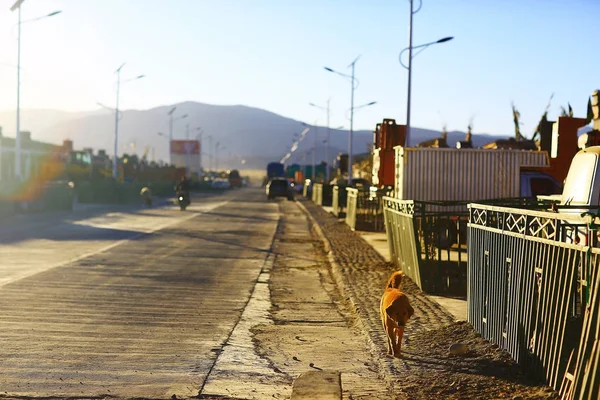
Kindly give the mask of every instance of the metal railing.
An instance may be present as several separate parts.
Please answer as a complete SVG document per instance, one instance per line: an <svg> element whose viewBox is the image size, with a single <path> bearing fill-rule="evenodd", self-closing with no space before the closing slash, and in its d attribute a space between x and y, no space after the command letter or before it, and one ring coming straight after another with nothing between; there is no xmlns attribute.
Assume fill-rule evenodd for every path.
<svg viewBox="0 0 600 400"><path fill-rule="evenodd" d="M384 216L391 261L401 269L423 290L430 293L444 293L462 297L466 296L466 271L467 267L466 232L468 213L466 202L427 202L408 200L399 200L386 196L382 198Z"/></svg>
<svg viewBox="0 0 600 400"><path fill-rule="evenodd" d="M600 249L582 245L596 242L598 229L593 223L595 217L572 214L534 211L477 204L470 204L469 209L470 217L468 227L469 242L468 253L468 320L482 336L508 351L515 360L531 374L546 381L553 388L560 391L564 399L598 399L600 379L598 364L600 360L599 336L600 332L600 277L598 272L600 264Z"/></svg>
<svg viewBox="0 0 600 400"><path fill-rule="evenodd" d="M379 189L375 191L367 189L347 188L347 202L346 223L352 230L356 230L378 232L385 232L385 227L383 211L383 197L393 195L393 189Z"/></svg>
<svg viewBox="0 0 600 400"><path fill-rule="evenodd" d="M424 201L400 200L389 197L383 197L383 207L385 223L391 259L399 268L411 268L405 271L422 290L432 293L443 293L455 296L465 297L467 292L467 223L469 215L467 205L469 201ZM553 203L523 198L508 198L480 201L485 204L506 205L536 209L548 209ZM570 230L571 234L581 235L577 231Z"/></svg>

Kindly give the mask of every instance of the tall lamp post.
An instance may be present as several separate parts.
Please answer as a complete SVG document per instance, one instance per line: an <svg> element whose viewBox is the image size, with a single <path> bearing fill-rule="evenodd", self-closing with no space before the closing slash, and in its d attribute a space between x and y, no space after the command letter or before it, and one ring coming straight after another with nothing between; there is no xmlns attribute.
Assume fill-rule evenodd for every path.
<svg viewBox="0 0 600 400"><path fill-rule="evenodd" d="M115 72L117 75L116 103L115 122L115 132L114 147L113 170L113 178L116 180L118 176L118 142L119 116L119 107L120 85L121 84L120 75L121 70L125 64L124 62ZM124 83L142 78L146 75L140 75L136 77L123 82Z"/></svg>
<svg viewBox="0 0 600 400"><path fill-rule="evenodd" d="M200 170L202 170L202 138L204 131L202 127L197 127L196 130L198 132L196 136L196 139L199 143L199 158Z"/></svg>
<svg viewBox="0 0 600 400"><path fill-rule="evenodd" d="M358 83L357 79L355 77L355 65L358 60L361 57L359 56L347 67L351 67L352 71L351 75L345 74L334 70L328 67L324 67L327 71L335 73L345 78L350 80L351 84L351 108L350 127L348 143L348 184L351 185L352 183L352 153L353 131L353 122L354 100L354 91L356 90Z"/></svg>
<svg viewBox="0 0 600 400"><path fill-rule="evenodd" d="M20 181L21 177L21 145L20 112L20 94L21 52L21 25L25 23L32 22L60 14L63 11L55 11L46 15L32 19L24 21L21 20L21 7L24 0L17 0L10 9L11 13L18 9L18 15L17 58L17 99L16 122L15 156L15 178Z"/></svg>
<svg viewBox="0 0 600 400"><path fill-rule="evenodd" d="M221 147L220 142L217 141L215 145L215 170L218 174L219 162L219 158L218 153L219 149L224 150L226 149L226 146L222 146Z"/></svg>
<svg viewBox="0 0 600 400"><path fill-rule="evenodd" d="M412 46L413 15L419 11L422 5L422 0L421 0L418 8L414 11L414 0L410 0L409 29L409 46L400 52L399 58L402 66L408 70L407 97L406 127L406 134L405 145L408 147L411 130L411 97L412 75L412 59L427 47L434 44L443 43L452 40L454 37L446 37L434 42L432 42L417 46ZM406 51L408 51L408 67L402 62L402 54ZM413 50L420 48L420 51L413 55Z"/></svg>
<svg viewBox="0 0 600 400"><path fill-rule="evenodd" d="M326 112L327 137L326 150L325 159L327 164L326 167L326 171L325 178L326 182L329 182L331 165L329 165L330 138L330 97L327 101L327 106L325 107L317 105L313 103L309 103L310 106L320 109Z"/></svg>
<svg viewBox="0 0 600 400"><path fill-rule="evenodd" d="M180 120L184 119L188 117L188 114L185 114L177 118L174 118L173 115L177 107L175 106L168 112L169 120L169 164L173 166L172 154L172 150L171 145L172 147L173 133L173 125L174 121Z"/></svg>

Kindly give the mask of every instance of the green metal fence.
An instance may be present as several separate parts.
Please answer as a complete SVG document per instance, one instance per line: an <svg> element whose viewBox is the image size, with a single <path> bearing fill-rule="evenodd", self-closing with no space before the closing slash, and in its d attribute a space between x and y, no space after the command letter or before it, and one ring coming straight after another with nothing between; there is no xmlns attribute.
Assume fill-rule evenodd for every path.
<svg viewBox="0 0 600 400"><path fill-rule="evenodd" d="M430 293L443 293L462 297L466 296L466 229L468 214L465 202L424 202L409 200L400 200L385 196L382 198L384 218L390 252L391 261L401 269L423 290Z"/></svg>
<svg viewBox="0 0 600 400"><path fill-rule="evenodd" d="M592 217L582 217L577 214L546 212L474 204L469 206L468 315L469 321L482 336L503 348L530 374L543 379L553 388L560 391L564 399L598 399L600 382L598 369L600 358L600 292L600 249L583 245L597 243L598 230Z"/></svg>

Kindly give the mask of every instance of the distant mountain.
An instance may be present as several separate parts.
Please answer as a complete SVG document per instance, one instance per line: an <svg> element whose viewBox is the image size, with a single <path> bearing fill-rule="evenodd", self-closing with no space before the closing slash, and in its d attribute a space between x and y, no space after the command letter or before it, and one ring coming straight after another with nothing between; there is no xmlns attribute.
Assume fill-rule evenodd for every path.
<svg viewBox="0 0 600 400"><path fill-rule="evenodd" d="M306 126L301 122L260 109L244 106L219 106L190 102L176 104L175 118L188 115L186 119L177 119L174 123L173 135L175 139L185 139L188 123L190 128L190 138L196 138L196 127L203 128L203 164L207 168L209 152L214 155L214 147L219 142L219 167L242 168L241 160L246 160L245 168L263 168L267 162L280 160L291 148L295 134L300 134ZM22 110L22 130L32 131L32 139L60 144L65 139L72 139L76 148L92 147L96 150L103 149L112 154L114 143L114 113L108 110L88 112L70 112L47 110ZM126 110L122 114L119 126L119 152L142 154L147 147L151 158L153 148L156 159L168 160L168 141L161 133L168 136L169 128L168 112L173 106L169 105L146 110ZM312 162L312 154L307 154L315 143L314 128L312 128L288 162L293 163ZM347 151L348 131L331 130L330 160L339 153ZM372 131L354 131L353 142L353 152L364 153L373 139ZM411 145L441 136L441 132L413 127L411 131ZM318 126L317 163L325 159L326 128ZM0 112L0 126L14 126L15 112ZM480 146L497 138L491 135L473 134L474 146ZM452 131L448 135L448 144L453 148L456 142L465 138L465 132ZM15 135L5 129L3 133L7 136ZM209 151L211 143L213 152Z"/></svg>

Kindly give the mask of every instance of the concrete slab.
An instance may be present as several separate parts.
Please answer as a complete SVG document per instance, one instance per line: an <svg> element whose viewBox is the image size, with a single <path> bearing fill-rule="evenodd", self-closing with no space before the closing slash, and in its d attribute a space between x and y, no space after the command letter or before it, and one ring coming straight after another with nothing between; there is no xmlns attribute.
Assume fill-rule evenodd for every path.
<svg viewBox="0 0 600 400"><path fill-rule="evenodd" d="M366 232L356 231L359 235L379 253L385 260L389 262L391 260L388 243L387 242L387 234L384 232Z"/></svg>
<svg viewBox="0 0 600 400"><path fill-rule="evenodd" d="M441 306L454 316L456 320L467 320L467 300L437 296L429 295L430 298L437 302Z"/></svg>
<svg viewBox="0 0 600 400"><path fill-rule="evenodd" d="M333 208L330 206L322 206L322 207L326 212L331 214L332 212L333 214Z"/></svg>
<svg viewBox="0 0 600 400"><path fill-rule="evenodd" d="M294 381L291 399L294 400L341 400L341 382L340 373L335 371L309 371L302 374Z"/></svg>

